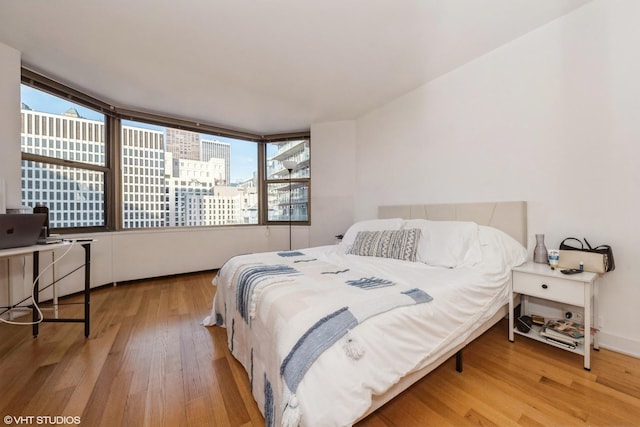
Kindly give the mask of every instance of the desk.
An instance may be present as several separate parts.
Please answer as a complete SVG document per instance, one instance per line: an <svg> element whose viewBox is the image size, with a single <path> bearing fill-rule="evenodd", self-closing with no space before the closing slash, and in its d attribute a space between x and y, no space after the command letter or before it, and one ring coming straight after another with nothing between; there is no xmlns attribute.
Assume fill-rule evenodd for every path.
<svg viewBox="0 0 640 427"><path fill-rule="evenodd" d="M0 259L18 256L32 255L33 261L34 303L38 305L39 299L39 260L41 252L47 252L63 248L68 249L72 242L64 241L59 243L44 245L38 245L0 250ZM91 244L94 240L88 240L84 241L79 241L75 244L80 244L84 250L84 264L72 271L73 273L84 266L84 318L43 318L41 322L65 322L84 323L84 329L85 337L88 337L90 332L90 274ZM32 316L34 323L32 327L34 337L37 337L39 328L38 313L32 304ZM10 306L9 308L15 308L15 306ZM8 304L13 304L10 300ZM59 280L58 278L54 283Z"/></svg>

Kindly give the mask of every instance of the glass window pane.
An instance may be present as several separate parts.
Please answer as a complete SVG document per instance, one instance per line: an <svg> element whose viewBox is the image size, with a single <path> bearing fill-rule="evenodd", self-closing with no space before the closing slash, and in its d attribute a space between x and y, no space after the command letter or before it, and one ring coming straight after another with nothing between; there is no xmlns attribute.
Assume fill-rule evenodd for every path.
<svg viewBox="0 0 640 427"><path fill-rule="evenodd" d="M151 125L141 122L123 121L122 132L122 152L123 228L194 226L245 224L258 224L257 166L257 146L255 142L225 138L177 129Z"/></svg>
<svg viewBox="0 0 640 427"><path fill-rule="evenodd" d="M308 203L310 168L309 170L310 160L309 139L301 139L285 141L266 143L266 159L265 172L267 184L267 204L268 208L267 221L308 221Z"/></svg>
<svg viewBox="0 0 640 427"><path fill-rule="evenodd" d="M293 162L295 166L291 173L291 178L306 178L310 177L309 166L310 151L308 139L267 143L267 152L266 179L283 179L289 177L288 169L284 167L285 162Z"/></svg>
<svg viewBox="0 0 640 427"><path fill-rule="evenodd" d="M25 206L35 207L37 203L42 203L50 209L50 228L92 227L105 225L104 208L104 197L105 177L103 172L86 170L31 161L22 161L22 170L28 172L22 176L22 201ZM48 188L50 191L27 191L31 188Z"/></svg>
<svg viewBox="0 0 640 427"><path fill-rule="evenodd" d="M289 215L292 221L308 221L308 183L292 181L290 182L271 183L267 184L268 204L268 221L289 221Z"/></svg>
<svg viewBox="0 0 640 427"><path fill-rule="evenodd" d="M104 140L105 116L98 112L25 85L21 85L21 151L56 159L74 160L105 167L104 158L105 145ZM105 173L87 170L80 167L56 166L44 160L43 162L22 161L22 204L33 207L38 203L43 203L50 209L50 228L105 227ZM87 155L89 151L101 153L99 161L90 159ZM89 132L90 127L96 131Z"/></svg>
<svg viewBox="0 0 640 427"><path fill-rule="evenodd" d="M69 160L79 160L91 164L105 166L104 162L105 156L104 130L105 116L102 114L69 101L21 84L21 124L21 148L22 152L38 154ZM85 153L89 150L100 155L88 160ZM65 132L60 132L61 127Z"/></svg>

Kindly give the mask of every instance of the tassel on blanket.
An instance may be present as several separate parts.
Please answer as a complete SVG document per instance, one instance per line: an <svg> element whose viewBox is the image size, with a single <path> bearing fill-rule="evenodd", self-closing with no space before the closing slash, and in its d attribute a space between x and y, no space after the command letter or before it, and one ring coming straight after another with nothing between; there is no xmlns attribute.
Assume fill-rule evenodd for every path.
<svg viewBox="0 0 640 427"><path fill-rule="evenodd" d="M288 401L287 405L283 413L282 418L282 427L298 427L301 417L300 410L298 407L298 403L297 398L295 394L291 394Z"/></svg>
<svg viewBox="0 0 640 427"><path fill-rule="evenodd" d="M354 339L348 331L343 342L343 346L346 353L351 359L357 360L361 358L364 354L364 349L357 340Z"/></svg>

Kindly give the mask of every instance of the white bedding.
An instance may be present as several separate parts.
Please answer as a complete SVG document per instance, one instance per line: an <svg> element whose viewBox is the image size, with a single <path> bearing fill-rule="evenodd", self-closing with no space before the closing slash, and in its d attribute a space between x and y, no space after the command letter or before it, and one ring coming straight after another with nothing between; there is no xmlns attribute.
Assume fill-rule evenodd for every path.
<svg viewBox="0 0 640 427"><path fill-rule="evenodd" d="M488 234L482 241L482 263L454 268L435 267L424 263L346 254L345 245L327 246L300 250L299 256L280 256L276 253L242 255L232 259L220 270L214 282L217 288L211 315L205 321L206 325L218 324L227 328L229 346L234 356L243 364L249 376L254 397L263 413L267 425L283 425L291 417L287 404L296 404L294 421L306 426L350 426L370 408L372 395L382 394L407 374L422 368L465 340L475 328L493 316L507 301L511 267L525 261L527 251L520 246L502 245L503 238ZM406 288L418 288L431 297L430 301L404 305L365 316L347 335L320 353L294 390L289 390L279 373L279 368L292 345L309 327L303 322L287 322L282 319L296 319L311 282L302 275L287 275L272 282L267 279L244 320L238 311L234 278L243 267L259 264L271 265L276 264L292 267L301 272L334 271L314 286L366 272L367 277L383 278ZM350 354L344 346L349 338L356 344L357 355ZM336 301L329 292L322 294L328 303L337 306L346 301ZM289 313L274 313L275 308ZM290 398L294 391L297 402Z"/></svg>

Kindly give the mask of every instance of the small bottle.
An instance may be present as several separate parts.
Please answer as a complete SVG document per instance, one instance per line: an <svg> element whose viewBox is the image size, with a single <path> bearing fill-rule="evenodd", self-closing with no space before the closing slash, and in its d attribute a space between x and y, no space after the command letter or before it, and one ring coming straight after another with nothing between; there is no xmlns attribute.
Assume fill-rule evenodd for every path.
<svg viewBox="0 0 640 427"><path fill-rule="evenodd" d="M579 265L579 269L580 271L584 271L584 266L583 261L580 261Z"/></svg>
<svg viewBox="0 0 640 427"><path fill-rule="evenodd" d="M45 220L42 231L40 236L41 238L45 238L49 236L49 209L45 205L41 203L37 203L35 207L33 209L33 213L41 213L46 215Z"/></svg>

